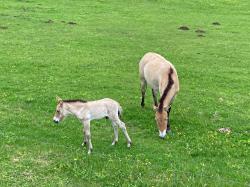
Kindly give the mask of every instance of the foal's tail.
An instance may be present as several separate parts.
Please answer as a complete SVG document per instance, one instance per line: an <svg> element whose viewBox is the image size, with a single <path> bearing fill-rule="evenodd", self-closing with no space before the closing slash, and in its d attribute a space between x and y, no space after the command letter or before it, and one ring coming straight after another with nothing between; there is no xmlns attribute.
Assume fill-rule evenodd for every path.
<svg viewBox="0 0 250 187"><path fill-rule="evenodd" d="M122 108L118 103L118 115L120 118L123 111Z"/></svg>

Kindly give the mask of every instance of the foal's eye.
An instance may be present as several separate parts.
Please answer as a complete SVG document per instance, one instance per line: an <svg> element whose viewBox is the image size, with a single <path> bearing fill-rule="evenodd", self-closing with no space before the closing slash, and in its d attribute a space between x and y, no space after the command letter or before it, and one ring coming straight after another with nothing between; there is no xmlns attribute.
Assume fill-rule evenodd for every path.
<svg viewBox="0 0 250 187"><path fill-rule="evenodd" d="M59 113L61 111L58 110L55 112Z"/></svg>

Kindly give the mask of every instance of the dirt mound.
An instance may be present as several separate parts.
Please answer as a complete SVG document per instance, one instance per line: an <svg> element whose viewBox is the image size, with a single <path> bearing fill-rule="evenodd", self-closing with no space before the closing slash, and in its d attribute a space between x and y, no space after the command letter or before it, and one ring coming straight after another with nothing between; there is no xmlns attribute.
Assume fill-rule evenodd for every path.
<svg viewBox="0 0 250 187"><path fill-rule="evenodd" d="M205 31L201 29L198 29L194 32L199 33L205 33Z"/></svg>
<svg viewBox="0 0 250 187"><path fill-rule="evenodd" d="M9 28L6 26L0 26L0 29L3 29L4 30Z"/></svg>
<svg viewBox="0 0 250 187"><path fill-rule="evenodd" d="M211 24L216 25L222 25L218 22L214 22Z"/></svg>
<svg viewBox="0 0 250 187"><path fill-rule="evenodd" d="M53 23L54 21L50 19L46 21L44 22L46 23Z"/></svg>
<svg viewBox="0 0 250 187"><path fill-rule="evenodd" d="M182 30L186 30L184 31L189 30L190 30L189 27L185 26L181 26L177 29Z"/></svg>
<svg viewBox="0 0 250 187"><path fill-rule="evenodd" d="M70 21L70 22L67 23L71 25L76 25L78 23L74 22Z"/></svg>

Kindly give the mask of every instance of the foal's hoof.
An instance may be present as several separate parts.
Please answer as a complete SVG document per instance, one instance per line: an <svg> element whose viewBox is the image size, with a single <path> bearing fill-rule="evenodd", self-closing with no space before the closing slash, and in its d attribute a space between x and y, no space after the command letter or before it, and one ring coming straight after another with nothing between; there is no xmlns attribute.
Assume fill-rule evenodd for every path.
<svg viewBox="0 0 250 187"><path fill-rule="evenodd" d="M143 103L141 103L141 107L144 108L145 104Z"/></svg>
<svg viewBox="0 0 250 187"><path fill-rule="evenodd" d="M86 146L87 142L84 142L80 145L85 146Z"/></svg>
<svg viewBox="0 0 250 187"><path fill-rule="evenodd" d="M129 142L127 145L128 149L129 147L130 149L132 142Z"/></svg>
<svg viewBox="0 0 250 187"><path fill-rule="evenodd" d="M116 144L117 144L118 141L113 141L111 145L114 146Z"/></svg>
<svg viewBox="0 0 250 187"><path fill-rule="evenodd" d="M93 151L93 149L89 149L88 151L88 155L90 155Z"/></svg>

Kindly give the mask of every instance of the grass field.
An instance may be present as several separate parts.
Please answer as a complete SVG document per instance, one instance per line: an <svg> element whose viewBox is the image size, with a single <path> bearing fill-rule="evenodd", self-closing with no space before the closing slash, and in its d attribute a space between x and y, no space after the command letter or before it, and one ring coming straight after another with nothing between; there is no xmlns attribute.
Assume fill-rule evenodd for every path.
<svg viewBox="0 0 250 187"><path fill-rule="evenodd" d="M186 1L182 0L114 1L109 0L89 1L75 0L61 1L11 0L7 1L1 0L0 5L0 186L174 186L250 186L250 180L250 66L249 62L250 56L250 13L248 0L199 0ZM140 89L138 75L138 61L148 51L159 52L174 64L179 74L181 90L173 105L171 117L172 132L164 141L159 138L154 119L151 91L147 92L145 109L140 109ZM52 120L56 104L56 94L65 99L74 99L78 98L93 100L109 97L120 102L124 110L123 119L134 144L130 149L126 148L126 141L120 130L119 144L112 148L113 130L109 121L105 120L93 121L91 128L94 153L88 157L86 148L82 148L82 127L77 119L70 117L59 125L55 125ZM221 134L216 130L221 127L231 127L231 134ZM190 29L186 31L177 29L181 26L186 26ZM198 29L205 31L201 36L194 31ZM221 25L212 25L217 21Z"/></svg>

